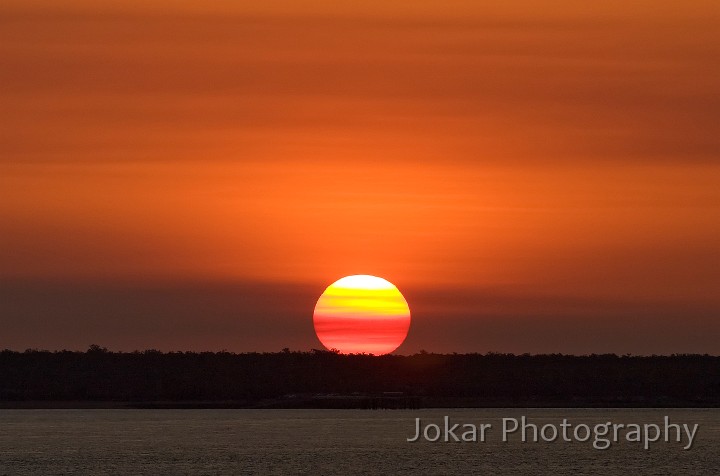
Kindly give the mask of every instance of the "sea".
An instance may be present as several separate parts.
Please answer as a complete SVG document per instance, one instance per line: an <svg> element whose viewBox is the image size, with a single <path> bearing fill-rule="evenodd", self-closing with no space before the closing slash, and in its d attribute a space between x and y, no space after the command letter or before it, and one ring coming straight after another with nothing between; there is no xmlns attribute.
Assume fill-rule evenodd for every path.
<svg viewBox="0 0 720 476"><path fill-rule="evenodd" d="M0 474L13 475L153 475L322 474L363 475L418 474L440 475L463 474L522 475L720 475L720 409L501 409L359 410L112 409L0 410ZM621 427L617 439L603 449L595 448L595 438L610 425L640 425L644 435L657 441L637 441ZM666 422L696 428L691 448L684 428L680 440L674 426L665 434ZM535 436L533 426L526 426L525 442L518 425L535 425L551 440L554 428L560 433L552 442ZM486 426L481 435L472 441L472 427ZM418 423L422 433L416 442L407 441L416 436ZM449 430L458 423L457 429L446 434L446 420ZM567 435L562 435L564 421ZM603 439L597 446L606 446ZM518 430L510 432L517 423Z"/></svg>

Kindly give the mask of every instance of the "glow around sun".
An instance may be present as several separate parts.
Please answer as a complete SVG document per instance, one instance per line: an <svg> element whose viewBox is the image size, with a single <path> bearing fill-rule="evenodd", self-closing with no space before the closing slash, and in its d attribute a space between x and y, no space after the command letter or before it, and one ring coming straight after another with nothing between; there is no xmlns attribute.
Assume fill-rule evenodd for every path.
<svg viewBox="0 0 720 476"><path fill-rule="evenodd" d="M390 353L402 344L408 333L411 317L407 302L396 286L385 279L369 275L354 275L341 278L326 288L316 303L313 319L315 330L320 341L327 349L336 349L342 353L371 353L377 355Z"/></svg>

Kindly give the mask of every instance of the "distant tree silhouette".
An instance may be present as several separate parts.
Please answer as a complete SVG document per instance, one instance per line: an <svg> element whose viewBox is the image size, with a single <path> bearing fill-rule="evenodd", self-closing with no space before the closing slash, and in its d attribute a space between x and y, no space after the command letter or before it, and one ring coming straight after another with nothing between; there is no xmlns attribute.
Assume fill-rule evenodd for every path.
<svg viewBox="0 0 720 476"><path fill-rule="evenodd" d="M412 397L425 406L720 406L720 357L706 355L638 356L597 355L575 356L556 354L545 355L479 354L436 354L423 351L411 356L342 355L335 351L315 349L309 352L290 351L288 347L277 353L183 352L138 351L128 353L114 352L93 343L86 352L27 350L23 352L0 351L0 402L39 401L170 402L233 402L237 406L279 406L330 405L320 396L365 396L389 394Z"/></svg>

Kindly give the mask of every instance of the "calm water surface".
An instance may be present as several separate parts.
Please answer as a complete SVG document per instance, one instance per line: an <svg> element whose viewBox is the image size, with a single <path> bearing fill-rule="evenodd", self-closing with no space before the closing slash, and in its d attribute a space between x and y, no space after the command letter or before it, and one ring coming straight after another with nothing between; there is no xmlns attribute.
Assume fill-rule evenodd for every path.
<svg viewBox="0 0 720 476"><path fill-rule="evenodd" d="M461 410L41 410L0 410L0 474L18 475L73 474L286 474L306 473L327 474L513 474L583 475L600 474L666 475L720 475L720 410L713 410L537 409L465 409ZM516 439L502 442L502 418L519 418L524 414L533 423L559 425L564 417L572 423L662 423L666 414L674 422L700 425L692 449L683 451L681 443L655 442L645 451L641 444L622 441L603 451L594 449L591 442L522 443ZM446 414L454 423L493 424L485 443L406 442L415 432L415 417L429 423L441 423Z"/></svg>

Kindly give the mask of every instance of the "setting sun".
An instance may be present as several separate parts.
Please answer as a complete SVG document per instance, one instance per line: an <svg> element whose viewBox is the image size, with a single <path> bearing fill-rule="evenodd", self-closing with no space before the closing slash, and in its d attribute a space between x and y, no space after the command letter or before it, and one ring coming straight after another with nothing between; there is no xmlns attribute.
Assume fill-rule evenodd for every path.
<svg viewBox="0 0 720 476"><path fill-rule="evenodd" d="M410 312L407 302L396 286L384 279L368 275L357 275L345 277L331 284L319 298L314 311L314 325L318 337L327 349L336 349L342 353L371 353L377 355L390 353L399 347L407 335L410 323Z"/></svg>

